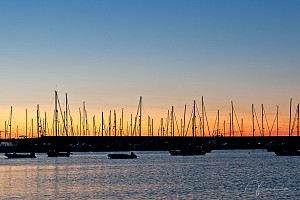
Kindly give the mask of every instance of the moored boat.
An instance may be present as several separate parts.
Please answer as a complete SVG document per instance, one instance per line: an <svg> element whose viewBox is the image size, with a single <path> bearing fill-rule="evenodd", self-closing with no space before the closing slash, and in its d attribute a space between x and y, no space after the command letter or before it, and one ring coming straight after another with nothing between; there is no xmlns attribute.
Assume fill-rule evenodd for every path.
<svg viewBox="0 0 300 200"><path fill-rule="evenodd" d="M206 153L206 151L202 149L183 149L179 150L169 150L169 153L173 156L188 156L201 155L205 155Z"/></svg>
<svg viewBox="0 0 300 200"><path fill-rule="evenodd" d="M293 148L289 149L288 148L286 149L278 149L274 151L277 156L300 156L300 151L297 149L291 149Z"/></svg>
<svg viewBox="0 0 300 200"><path fill-rule="evenodd" d="M69 152L61 152L54 150L48 150L47 153L48 157L69 157L71 153Z"/></svg>
<svg viewBox="0 0 300 200"><path fill-rule="evenodd" d="M108 157L111 159L135 159L137 158L137 154L136 156L132 151L131 154L108 154Z"/></svg>
<svg viewBox="0 0 300 200"><path fill-rule="evenodd" d="M13 152L15 153L5 153L5 156L8 158L36 158L35 154L36 153L32 152L29 154L19 153Z"/></svg>

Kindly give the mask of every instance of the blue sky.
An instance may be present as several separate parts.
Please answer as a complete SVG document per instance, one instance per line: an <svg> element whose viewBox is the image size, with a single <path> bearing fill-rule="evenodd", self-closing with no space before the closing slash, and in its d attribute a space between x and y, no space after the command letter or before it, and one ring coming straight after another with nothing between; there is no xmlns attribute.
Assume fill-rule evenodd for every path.
<svg viewBox="0 0 300 200"><path fill-rule="evenodd" d="M12 1L0 1L0 67L1 71L0 88L1 95L0 104L3 118L7 117L11 105L23 109L40 104L48 108L53 100L54 90L58 90L62 95L67 91L76 110L84 100L90 108L99 110L124 107L136 109L138 97L143 95L146 109L150 113L159 109L165 111L172 105L177 106L180 111L185 104L192 105L192 99L201 100L201 96L205 96L208 108L214 115L217 109L221 109L227 115L231 100L235 101L240 112L249 115L252 102L258 105L265 103L274 112L275 106L280 104L285 114L288 107L289 98L293 97L295 102L299 102L300 42L300 1L253 0L235 1L185 1L181 0L149 1L126 0L126 1L79 0L51 1L16 0Z"/></svg>

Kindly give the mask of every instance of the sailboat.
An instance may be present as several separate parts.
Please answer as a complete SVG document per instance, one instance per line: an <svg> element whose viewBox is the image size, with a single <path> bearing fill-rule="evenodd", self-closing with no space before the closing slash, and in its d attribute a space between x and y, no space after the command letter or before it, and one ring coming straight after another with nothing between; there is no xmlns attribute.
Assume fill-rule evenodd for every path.
<svg viewBox="0 0 300 200"><path fill-rule="evenodd" d="M57 148L55 148L47 150L47 153L48 157L68 157L72 154L68 151L64 152L59 151ZM54 119L55 126L55 130L56 136L55 134L56 140L58 137L58 107L57 109L59 101L58 100L58 95L56 90L55 92L55 106L54 115L55 121ZM66 96L66 110L67 108L67 94Z"/></svg>
<svg viewBox="0 0 300 200"><path fill-rule="evenodd" d="M29 153L31 154L18 153L15 152L11 153L5 153L5 156L8 158L36 158L35 153L33 152Z"/></svg>
<svg viewBox="0 0 300 200"><path fill-rule="evenodd" d="M137 154L136 156L132 151L131 154L108 154L108 157L111 159L135 159L137 158Z"/></svg>
<svg viewBox="0 0 300 200"><path fill-rule="evenodd" d="M206 151L204 149L200 148L201 149L193 148L190 149L188 148L184 149L176 150L169 150L169 153L173 156L190 156L201 155L205 155L206 153Z"/></svg>
<svg viewBox="0 0 300 200"><path fill-rule="evenodd" d="M292 148L280 148L274 151L274 153L278 156L300 156L300 151L298 149Z"/></svg>
<svg viewBox="0 0 300 200"><path fill-rule="evenodd" d="M69 152L60 152L54 149L50 149L52 150L48 150L47 153L48 157L68 157L72 154Z"/></svg>

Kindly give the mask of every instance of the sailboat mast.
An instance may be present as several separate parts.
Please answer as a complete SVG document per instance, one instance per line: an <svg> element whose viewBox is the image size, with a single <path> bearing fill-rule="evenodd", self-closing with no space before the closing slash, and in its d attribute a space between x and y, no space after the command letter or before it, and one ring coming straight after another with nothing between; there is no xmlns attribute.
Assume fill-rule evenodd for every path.
<svg viewBox="0 0 300 200"><path fill-rule="evenodd" d="M37 136L39 139L40 135L40 119L39 108L39 104L37 104Z"/></svg>
<svg viewBox="0 0 300 200"><path fill-rule="evenodd" d="M262 133L261 135L264 137L264 107L262 103L262 131L261 129Z"/></svg>
<svg viewBox="0 0 300 200"><path fill-rule="evenodd" d="M111 136L111 111L110 109L109 120L109 136Z"/></svg>
<svg viewBox="0 0 300 200"><path fill-rule="evenodd" d="M79 136L82 136L82 119L81 108L79 108L79 118L80 116L79 123Z"/></svg>
<svg viewBox="0 0 300 200"><path fill-rule="evenodd" d="M139 121L139 136L141 136L142 130L142 96L140 96L140 106L139 110L140 108Z"/></svg>
<svg viewBox="0 0 300 200"><path fill-rule="evenodd" d="M113 125L114 129L114 136L117 136L117 131L116 118L116 110L114 110L114 127Z"/></svg>
<svg viewBox="0 0 300 200"><path fill-rule="evenodd" d="M219 136L219 129L220 131L219 126L219 111L218 109L217 116L217 136Z"/></svg>
<svg viewBox="0 0 300 200"><path fill-rule="evenodd" d="M254 119L254 106L252 103L252 134L254 138L255 132Z"/></svg>
<svg viewBox="0 0 300 200"><path fill-rule="evenodd" d="M233 103L231 100L231 105L232 111L231 115L232 119L231 118L232 128L231 126L232 130L232 134L234 138L234 108Z"/></svg>
<svg viewBox="0 0 300 200"><path fill-rule="evenodd" d="M102 125L101 132L101 134L103 138L104 126L104 113L102 111L102 120L101 127Z"/></svg>
<svg viewBox="0 0 300 200"><path fill-rule="evenodd" d="M184 112L183 125L183 129L182 136L186 135L185 134L185 130L186 118L186 106L185 104Z"/></svg>
<svg viewBox="0 0 300 200"><path fill-rule="evenodd" d="M171 112L171 136L174 136L174 129L175 131L174 124L174 108L172 105Z"/></svg>
<svg viewBox="0 0 300 200"><path fill-rule="evenodd" d="M291 115L292 111L292 97L290 100L290 108L289 121L289 128L288 133L290 137L291 135L291 117L292 113Z"/></svg>
<svg viewBox="0 0 300 200"><path fill-rule="evenodd" d="M124 123L124 111L122 110L124 110L122 107L121 120L121 124L120 135L121 137L123 133Z"/></svg>
<svg viewBox="0 0 300 200"><path fill-rule="evenodd" d="M55 91L55 109L54 113L55 121L55 136L58 136L58 111L57 107L58 99L57 91Z"/></svg>
<svg viewBox="0 0 300 200"><path fill-rule="evenodd" d="M297 136L299 136L299 104L298 102L297 109Z"/></svg>
<svg viewBox="0 0 300 200"><path fill-rule="evenodd" d="M25 129L25 135L27 139L27 130L28 132L27 128L28 130L27 125L27 116L28 118L27 113L27 109L26 107L26 111L25 122L25 127L26 131Z"/></svg>
<svg viewBox="0 0 300 200"><path fill-rule="evenodd" d="M46 135L47 131L47 115L45 111L45 118L44 131L44 135Z"/></svg>
<svg viewBox="0 0 300 200"><path fill-rule="evenodd" d="M202 134L204 138L205 134L205 126L204 128L205 123L205 119L204 106L204 98L202 95Z"/></svg>
<svg viewBox="0 0 300 200"><path fill-rule="evenodd" d="M133 135L133 118L131 113L130 126L130 133L132 137Z"/></svg>
<svg viewBox="0 0 300 200"><path fill-rule="evenodd" d="M9 137L11 140L12 136L11 138L11 133L12 119L12 105L11 107L10 114L9 125L10 129L9 132Z"/></svg>
<svg viewBox="0 0 300 200"><path fill-rule="evenodd" d="M66 108L65 115L65 126L66 134L68 137L68 97L66 92L66 106L65 110Z"/></svg>
<svg viewBox="0 0 300 200"><path fill-rule="evenodd" d="M193 108L193 112L192 127L192 136L195 137L195 128L196 114L196 108L195 110L196 106L195 99L194 101Z"/></svg>
<svg viewBox="0 0 300 200"><path fill-rule="evenodd" d="M7 130L7 124L5 120L5 138L6 140Z"/></svg>
<svg viewBox="0 0 300 200"><path fill-rule="evenodd" d="M276 117L276 133L278 138L278 130L279 132L278 125L278 120L279 122L278 115L279 117L278 113L278 109L279 107L277 104L276 108L277 106Z"/></svg>
<svg viewBox="0 0 300 200"><path fill-rule="evenodd" d="M231 119L232 121L231 113L229 113L229 122L230 120L229 125L230 125L229 129L230 128L229 132L230 134L230 138L232 135L232 123Z"/></svg>

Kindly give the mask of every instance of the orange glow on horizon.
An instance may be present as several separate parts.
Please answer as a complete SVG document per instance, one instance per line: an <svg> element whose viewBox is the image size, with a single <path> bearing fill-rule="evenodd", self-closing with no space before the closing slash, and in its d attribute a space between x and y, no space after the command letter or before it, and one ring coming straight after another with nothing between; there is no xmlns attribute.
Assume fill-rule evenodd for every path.
<svg viewBox="0 0 300 200"><path fill-rule="evenodd" d="M139 124L138 119L135 123L135 119L137 112L137 107L128 107L123 109L123 129L121 129L122 111L122 107L118 107L114 109L103 109L103 111L94 107L90 107L86 104L87 112L87 123L83 122L79 123L80 119L79 109L70 108L72 119L72 127L70 116L68 118L68 135L87 135L91 136L95 135L102 136L102 111L104 114L104 135L109 135L109 117L110 119L110 135L130 135L134 132L138 136L138 130L133 131L134 125L138 128ZM152 135L152 128L154 136L169 136L172 134L171 127L171 108L168 109L143 107L142 120L142 136ZM12 115L11 128L9 125L10 107L1 107L0 122L1 139L10 137L15 138L26 135L26 108L13 107ZM231 110L230 106L220 110L219 121L219 126L217 122L217 110L207 110L204 125L205 129L204 132L205 136L215 136L216 134L230 136L230 122L229 114ZM233 136L252 136L253 130L251 106L248 112L244 111L240 113L238 109L235 109L234 123L233 124L234 130L231 134ZM262 122L261 111L257 110L254 123L255 136L261 136L262 132L266 136L277 136L277 130L276 112L270 113L266 112L267 118ZM184 106L180 108L174 107L174 136L192 136L192 105L187 106L185 121L186 119L185 130L183 134ZM40 106L40 125L41 129L40 134L50 135L54 135L55 132L53 127L54 105ZM37 137L37 106L32 106L27 108L27 137ZM289 128L289 113L281 111L279 114L278 131L278 136L287 136ZM197 107L195 135L201 137L203 133L202 126L202 117L201 108ZM291 125L291 131L292 135L297 135L297 129L298 125L295 116L295 110L293 110ZM62 120L63 110L59 114L59 135L67 135L63 129ZM82 105L80 108L83 116ZM264 127L262 130L262 123L264 123ZM150 124L147 122L150 118ZM163 127L160 126L163 121ZM89 126L84 129L83 131L84 126ZM111 111L111 118L109 116Z"/></svg>

